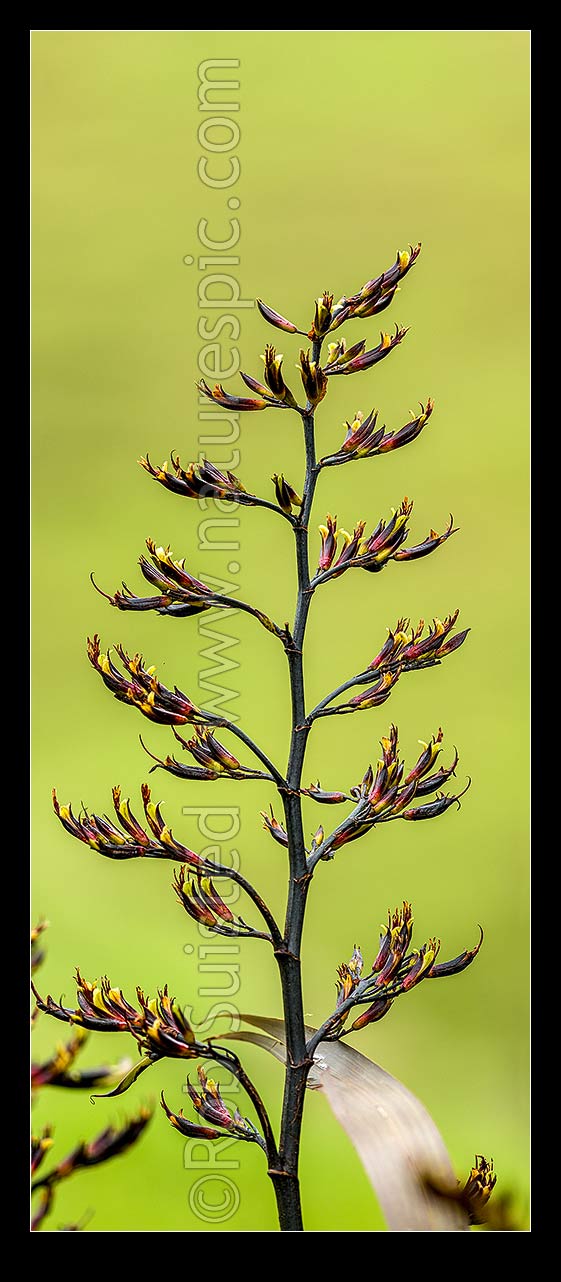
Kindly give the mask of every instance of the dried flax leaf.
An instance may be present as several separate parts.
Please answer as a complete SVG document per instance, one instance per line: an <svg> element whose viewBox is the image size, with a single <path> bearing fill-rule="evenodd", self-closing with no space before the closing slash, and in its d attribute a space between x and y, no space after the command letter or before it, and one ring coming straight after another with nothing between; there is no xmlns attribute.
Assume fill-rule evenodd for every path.
<svg viewBox="0 0 561 1282"><path fill-rule="evenodd" d="M450 1159L440 1133L425 1107L402 1083L344 1042L322 1042L316 1053L309 1079L310 1088L322 1091L327 1098L335 1116L353 1143L375 1192L390 1231L413 1232L418 1231L447 1232L470 1231L467 1216L458 1203L438 1195L427 1185L427 1179L436 1187L453 1191L458 1187ZM225 1035L261 1046L284 1063L286 1052L283 1020L243 1014L240 1018L260 1029L259 1033L241 1031ZM307 1036L311 1037L315 1029L307 1027Z"/></svg>

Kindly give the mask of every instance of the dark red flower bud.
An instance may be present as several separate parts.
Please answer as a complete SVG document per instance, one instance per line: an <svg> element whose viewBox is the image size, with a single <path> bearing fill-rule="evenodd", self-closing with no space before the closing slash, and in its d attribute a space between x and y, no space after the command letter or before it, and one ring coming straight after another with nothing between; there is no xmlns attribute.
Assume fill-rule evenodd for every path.
<svg viewBox="0 0 561 1282"><path fill-rule="evenodd" d="M285 479L283 474L279 475L274 473L271 479L275 486L275 490L277 501L281 509L287 514L291 514L293 507L301 508L302 504L302 499Z"/></svg>
<svg viewBox="0 0 561 1282"><path fill-rule="evenodd" d="M310 351L300 350L300 362L297 367L300 372L305 393L311 406L315 407L325 396L327 389L327 380L324 372L320 365L310 359Z"/></svg>
<svg viewBox="0 0 561 1282"><path fill-rule="evenodd" d="M453 534L457 532L459 527L453 527L453 517L450 515L450 523L446 530L439 536L432 528L423 543L401 550L395 554L395 560L412 560L419 559L429 554L442 544Z"/></svg>
<svg viewBox="0 0 561 1282"><path fill-rule="evenodd" d="M288 837L283 825L275 818L272 807L270 807L271 812L270 816L265 812L260 812L264 821L263 828L270 833L274 840L283 846L288 848Z"/></svg>
<svg viewBox="0 0 561 1282"><path fill-rule="evenodd" d="M294 324L266 305L261 299L256 299L257 307L264 319L273 326L291 334L302 333Z"/></svg>
<svg viewBox="0 0 561 1282"><path fill-rule="evenodd" d="M269 407L270 402L263 398L255 399L240 397L227 393L223 387L218 383L212 390L208 385L203 378L196 385L199 391L213 401L223 407L238 411L256 411L263 410Z"/></svg>

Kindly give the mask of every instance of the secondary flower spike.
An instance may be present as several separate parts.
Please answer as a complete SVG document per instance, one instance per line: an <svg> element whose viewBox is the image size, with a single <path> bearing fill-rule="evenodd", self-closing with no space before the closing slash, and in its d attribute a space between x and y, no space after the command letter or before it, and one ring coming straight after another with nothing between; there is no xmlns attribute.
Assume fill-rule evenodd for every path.
<svg viewBox="0 0 561 1282"><path fill-rule="evenodd" d="M298 328L296 324L271 308L260 299L256 299L259 312L269 324L289 334L305 334L310 340L315 341L336 330L349 319L366 319L382 312L391 304L400 282L415 264L421 249L420 243L404 251L397 251L395 263L378 277L368 280L355 295L343 296L334 304L332 294L326 291L316 299L314 319L308 332Z"/></svg>
<svg viewBox="0 0 561 1282"><path fill-rule="evenodd" d="M350 794L356 804L354 809L309 858L308 867L313 868L318 859L330 860L339 848L359 838L379 824L397 819L418 820L438 817L461 799L470 784L459 794L448 795L438 791L454 772L458 763L457 751L450 766L436 771L432 769L441 750L443 735L441 728L428 744L422 743L422 752L412 769L406 774L404 763L400 760L397 728L392 725L388 736L381 739L382 754L374 771L370 765L364 775L360 785L350 789ZM436 792L435 800L420 805L412 804L419 797L428 796Z"/></svg>
<svg viewBox="0 0 561 1282"><path fill-rule="evenodd" d="M187 1077L187 1087L190 1098L196 1112L208 1125L195 1124L184 1117L182 1109L178 1114L174 1114L167 1106L163 1092L161 1096L161 1104L172 1126L185 1136L209 1139L220 1139L227 1135L250 1142L255 1142L265 1149L265 1144L260 1134L247 1118L243 1118L238 1109L232 1113L222 1098L219 1085L211 1078L207 1076L201 1065L197 1069L201 1089L198 1092Z"/></svg>
<svg viewBox="0 0 561 1282"><path fill-rule="evenodd" d="M208 723L209 717L201 712L177 686L172 692L157 680L154 667L146 668L141 655L129 656L121 646L117 645L115 649L128 676L124 677L114 665L108 653L101 652L100 640L97 634L87 640L87 651L90 662L114 697L122 702L131 704L149 719L165 725L180 725L192 722Z"/></svg>
<svg viewBox="0 0 561 1282"><path fill-rule="evenodd" d="M219 894L211 879L202 875L198 872L189 872L186 866L182 866L174 875L174 889L178 899L185 910L198 924L206 927L215 933L230 937L249 937L269 939L271 937L249 926L239 917L235 917L231 910Z"/></svg>
<svg viewBox="0 0 561 1282"><path fill-rule="evenodd" d="M414 247L410 246L408 251L398 251L394 264L377 278L367 281L357 293L347 298L343 296L333 308L330 332L336 329L347 320L355 318L363 319L378 314L389 306L393 299L400 282L415 264L421 249L420 243Z"/></svg>
<svg viewBox="0 0 561 1282"><path fill-rule="evenodd" d="M372 411L365 419L361 411L357 412L353 420L344 424L346 435L342 444L336 452L321 459L320 466L332 466L363 458L368 458L392 451L410 443L418 437L431 415L434 407L434 401L429 398L425 408L421 403L421 414L413 417L405 426L394 432L386 432L385 424L377 427L378 411Z"/></svg>
<svg viewBox="0 0 561 1282"><path fill-rule="evenodd" d="M344 529L337 531L337 519L327 516L327 526L319 526L322 539L318 568L312 583L314 587L329 578L334 578L353 566L372 572L380 572L390 560L414 560L428 555L448 539L457 529L453 527L453 517L446 530L440 535L431 530L425 541L421 544L406 548L402 547L409 534L408 524L414 504L406 497L387 523L382 519L369 537L363 540L365 521L358 522L351 537ZM343 547L336 558L338 537L343 540Z"/></svg>
<svg viewBox="0 0 561 1282"><path fill-rule="evenodd" d="M467 968L478 954L484 936L480 927L480 939L474 948L465 951L449 962L438 965L436 960L440 951L440 940L432 937L418 949L410 951L413 927L412 905L404 900L402 907L388 912L387 925L383 926L376 956L368 973L363 975L363 959L360 950L355 947L350 963L338 968L337 1000L335 1012L327 1022L326 1040L337 1040L347 1032L357 1031L387 1014L394 1000L416 986L424 979L455 975ZM366 1010L346 1029L345 1025L349 1015L357 1006L367 1006Z"/></svg>
<svg viewBox="0 0 561 1282"><path fill-rule="evenodd" d="M142 1107L137 1115L128 1119L121 1127L109 1126L91 1141L81 1143L65 1158L51 1170L34 1181L32 1189L50 1188L67 1178L77 1170L92 1167L108 1160L127 1151L138 1139L152 1117L152 1110Z"/></svg>
<svg viewBox="0 0 561 1282"><path fill-rule="evenodd" d="M407 332L406 328L400 327L396 324L394 336L382 331L380 337L380 342L375 348L357 355L346 361L340 362L338 361L326 368L325 374L332 377L339 374L347 375L364 371L383 359L400 344Z"/></svg>
<svg viewBox="0 0 561 1282"><path fill-rule="evenodd" d="M140 556L139 563L144 578L159 591L159 595L147 597L135 596L126 584L112 596L102 592L91 575L93 586L114 606L124 611L154 611L169 617L185 618L213 608L241 610L253 616L271 633L277 634L276 625L261 611L237 599L218 593L188 573L185 567L185 559L175 560L171 557L169 544L166 548L157 546L153 540L149 538L145 541L151 558Z"/></svg>
<svg viewBox="0 0 561 1282"><path fill-rule="evenodd" d="M147 455L140 458L139 463L149 474L166 488L185 497L197 499L208 498L227 500L247 506L257 506L260 501L255 495L248 493L239 478L229 471L222 472L206 459L199 463L190 462L185 470L181 466L179 456L170 455L173 473L168 470L167 460L160 466L154 466Z"/></svg>
<svg viewBox="0 0 561 1282"><path fill-rule="evenodd" d="M366 669L323 700L308 716L309 723L321 717L346 714L353 711L380 705L387 698L402 673L422 670L440 664L443 659L461 647L469 632L469 628L450 636L460 611L456 611L442 620L435 618L424 637L425 624L423 618L415 628L411 628L409 619L399 618L394 629L388 631L388 636L381 649ZM374 685L338 704L334 703L335 697L351 687L367 685L375 674L377 679Z"/></svg>
<svg viewBox="0 0 561 1282"><path fill-rule="evenodd" d="M150 788L144 783L141 790L145 814L151 836L141 825L131 811L129 800L121 798L121 789L117 786L113 788L113 803L120 829L106 816L91 814L84 808L75 816L70 805L60 805L56 793L53 788L53 805L57 816L67 832L101 854L117 860L141 857L170 859L199 866L203 862L197 854L175 840L172 833L163 820L160 807L152 802Z"/></svg>
<svg viewBox="0 0 561 1282"><path fill-rule="evenodd" d="M38 1007L62 1021L100 1032L129 1032L135 1039L144 1058L137 1062L111 1094L122 1094L150 1064L162 1058L200 1058L208 1056L209 1044L198 1041L192 1027L174 998L170 997L167 985L158 990L157 998L148 999L140 987L136 988L137 1007L133 1006L124 999L121 989L112 988L106 976L91 984L84 980L77 969L77 1006L74 1010L54 1001L50 995L43 999L36 993Z"/></svg>
<svg viewBox="0 0 561 1282"><path fill-rule="evenodd" d="M271 779L268 773L243 766L215 737L207 727L196 726L194 737L186 742L174 727L172 731L184 750L189 753L198 764L197 766L186 765L180 762L174 757L168 755L162 760L149 751L141 737L140 741L144 749L156 764L151 767L150 773L160 768L180 778L214 781L220 778L228 778L240 780L249 779Z"/></svg>
<svg viewBox="0 0 561 1282"><path fill-rule="evenodd" d="M403 670L416 669L435 664L459 648L464 642L471 629L467 628L451 636L459 614L458 609L442 621L436 617L428 628L427 635L423 637L425 622L422 618L415 628L411 628L409 619L399 618L393 630L388 630L388 637L380 651L369 665L370 669L380 670L399 664Z"/></svg>

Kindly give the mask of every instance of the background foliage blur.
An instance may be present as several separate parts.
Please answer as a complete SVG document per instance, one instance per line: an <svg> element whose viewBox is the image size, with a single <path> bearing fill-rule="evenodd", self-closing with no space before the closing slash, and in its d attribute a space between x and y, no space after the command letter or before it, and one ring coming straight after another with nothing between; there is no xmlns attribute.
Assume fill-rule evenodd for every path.
<svg viewBox="0 0 561 1282"><path fill-rule="evenodd" d="M203 1020L213 1000L198 997L197 932L171 894L171 864L107 861L67 838L51 814L50 791L104 812L115 782L136 802L148 768L137 734L161 755L172 750L172 735L117 705L91 672L83 649L87 632L141 651L163 680L202 700L198 674L209 665L196 621L116 614L90 588L89 570L107 590L141 583L136 562L148 534L171 548L197 576L226 576L232 552L198 552L199 507L162 491L135 464L145 450L159 463L175 448L185 463L199 453L197 287L197 222L208 217L210 237L226 237L226 196L199 181L197 66L206 58L239 58L239 267L235 270L244 299L258 295L306 328L321 290L349 293L390 265L397 249L422 240L422 255L381 323L412 326L401 348L372 372L336 380L317 416L321 454L340 443L344 419L377 406L389 427L400 428L418 402L434 395L436 410L420 440L395 454L324 473L312 525L334 511L347 529L362 515L370 529L407 495L415 499L411 543L454 516L461 532L425 562L390 566L380 578L352 572L316 593L308 634L307 683L311 703L374 656L398 615L431 618L461 607L459 625L473 628L463 649L432 672L403 677L385 708L317 723L304 778L347 789L358 782L393 719L407 759L442 723L449 752L460 748L459 785L474 777L461 809L429 824L394 824L350 846L318 870L310 900L304 952L307 1016L318 1023L333 1005L335 969L358 942L370 957L388 907L407 897L414 903L417 942L438 933L447 957L476 942L478 921L487 931L483 951L468 973L441 984L425 984L352 1042L416 1091L432 1113L464 1178L477 1150L494 1158L499 1184L527 1197L528 1123L528 694L528 33L523 31L326 32L44 31L33 35L34 751L34 914L51 920L40 987L72 998L75 965L90 979L104 972L130 996L138 982L151 994L163 982ZM229 1150L241 1205L231 1221L206 1225L189 1208L189 1189L202 1172L183 1171L183 1143L158 1112L137 1152L60 1190L61 1222L96 1208L89 1230L267 1230L275 1227L274 1202L259 1151L248 1145ZM311 1230L380 1230L384 1225L360 1163L321 1097L308 1095L302 1168L306 1227ZM229 706L272 756L285 761L288 741L287 678L282 650L249 617L219 621L217 630L240 639L222 683L240 694ZM241 805L241 866L281 911L286 881L284 854L262 831L259 811L275 798L265 783L188 784L160 773L151 777L176 835L195 845L195 821L181 816L182 805ZM271 513L240 509L239 593L282 622L291 616L295 580L290 530ZM169 1062L152 1070L122 1103L43 1092L36 1122L55 1121L58 1152L165 1087L171 1108L184 1104L182 1067ZM298 490L304 458L298 417L272 412L242 416L239 473L247 488L272 498L271 473L281 470ZM276 971L264 944L241 941L239 1008L280 1015ZM240 311L242 368L260 377L262 345L276 336L250 308ZM276 1064L251 1047L246 1058L276 1116L282 1077ZM128 1052L128 1039L91 1039L91 1063ZM378 342L377 318L348 327L347 341ZM62 1028L42 1016L34 1049L49 1050ZM280 335L288 379L300 339ZM308 832L328 814L307 803ZM207 447L218 466L229 451Z"/></svg>

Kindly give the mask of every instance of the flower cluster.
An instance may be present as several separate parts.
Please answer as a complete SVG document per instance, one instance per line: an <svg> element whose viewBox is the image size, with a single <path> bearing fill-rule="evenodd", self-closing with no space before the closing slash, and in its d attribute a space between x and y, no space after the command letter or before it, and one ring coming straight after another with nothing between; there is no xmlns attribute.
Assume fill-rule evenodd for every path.
<svg viewBox="0 0 561 1282"><path fill-rule="evenodd" d="M369 766L359 786L351 788L350 793L356 804L354 810L325 840L310 862L312 868L319 859L331 859L337 849L363 835L376 825L398 818L411 821L429 819L441 815L454 803L458 804L463 792L456 795L447 795L439 791L455 771L458 761L457 751L450 766L434 771L433 767L441 750L443 735L441 728L423 748L418 760L407 774L398 754L398 730L392 725L388 736L381 739L382 757L377 763L376 772ZM436 793L435 800L413 806L412 801Z"/></svg>
<svg viewBox="0 0 561 1282"><path fill-rule="evenodd" d="M34 1207L31 1218L31 1232L39 1231L52 1207L56 1189L59 1183L74 1174L77 1170L97 1165L123 1153L139 1139L151 1116L152 1109L143 1107L137 1116L129 1118L121 1127L110 1126L90 1142L82 1142L65 1158L45 1174L37 1174L53 1144L52 1127L47 1124L39 1134L31 1135L31 1192L34 1199ZM89 1090L110 1085L131 1067L132 1061L124 1060L112 1067L92 1067L80 1070L75 1068L75 1061L88 1038L78 1020L70 1021L66 1011L49 997L45 1003L39 996L32 980L32 987L37 999L36 1015L41 1009L67 1021L78 1024L70 1040L57 1046L55 1052L47 1061L31 1064L31 1082L32 1092L51 1086ZM84 1004L89 1011L95 1010L95 996L91 993L83 995ZM32 946L47 925L41 922L32 932ZM73 1226L65 1226L67 1231L82 1228L82 1224ZM36 957L35 970L39 962Z"/></svg>
<svg viewBox="0 0 561 1282"><path fill-rule="evenodd" d="M198 764L197 766L185 765L168 755L162 760L154 756L146 747L141 739L142 745L156 763L151 769L150 773L159 768L163 768L169 773L181 778L213 781L222 778L241 780L250 779L271 779L270 775L266 772L242 766L237 758L220 743L207 727L196 726L194 737L188 740L183 739L177 730L173 729L174 735L185 751L189 753Z"/></svg>
<svg viewBox="0 0 561 1282"><path fill-rule="evenodd" d="M198 855L177 841L163 820L160 807L152 802L150 788L145 783L140 790L150 835L142 826L131 811L129 799L122 799L120 787L115 786L112 791L114 809L120 829L105 815L90 814L84 807L75 817L71 805L60 805L55 790L53 790L53 804L56 815L67 832L103 855L115 859L128 859L137 857L170 859L199 866L202 862Z"/></svg>
<svg viewBox="0 0 561 1282"><path fill-rule="evenodd" d="M467 628L451 636L459 615L458 608L452 614L446 616L444 621L434 617L432 626L428 624L427 635L423 636L425 622L422 618L416 627L411 627L409 619L399 618L394 629L388 631L388 637L380 651L367 667L377 671L398 665L402 670L415 670L436 664L462 646L469 632Z"/></svg>
<svg viewBox="0 0 561 1282"><path fill-rule="evenodd" d="M135 596L125 583L112 597L100 590L91 575L94 586L111 604L121 610L144 611L155 611L162 615L180 618L188 617L213 608L240 609L254 616L269 632L276 633L278 629L267 616L257 609L230 597L220 594L186 572L184 558L174 561L170 554L170 547L157 547L154 541L148 537L146 543L151 559L141 556L139 563L144 578L160 591L157 596L143 597Z"/></svg>
<svg viewBox="0 0 561 1282"><path fill-rule="evenodd" d="M326 291L316 299L314 319L311 327L306 336L313 341L321 340L351 318L364 319L380 313L390 305L401 280L413 266L420 252L421 244L406 251L398 251L394 264L379 276L366 282L357 293L349 297L342 296L334 306L333 295ZM294 323L269 307L261 299L257 299L257 306L264 319L274 327L291 334L305 334Z"/></svg>
<svg viewBox="0 0 561 1282"><path fill-rule="evenodd" d="M401 547L409 534L408 523L414 503L406 497L387 523L382 519L369 537L363 541L365 522L360 520L355 527L352 535L343 529L337 530L337 519L328 514L325 526L319 526L322 539L317 571L312 583L314 587L328 579L338 577L351 566L362 568L370 572L380 572L390 560L415 560L430 554L455 532L452 516L447 529L440 535L431 529L422 543L406 548ZM339 539L343 545L336 558Z"/></svg>
<svg viewBox="0 0 561 1282"><path fill-rule="evenodd" d="M74 1089L91 1089L110 1085L121 1078L132 1065L131 1061L125 1060L113 1066L107 1065L78 1069L73 1066L87 1039L87 1035L78 1027L73 1037L65 1044L58 1044L54 1053L47 1061L39 1063L31 1062L31 1086L32 1092L46 1085Z"/></svg>
<svg viewBox="0 0 561 1282"><path fill-rule="evenodd" d="M421 403L421 414L413 417L405 426L394 432L387 432L385 424L377 428L378 412L374 410L365 418L361 411L357 412L352 422L345 422L346 433L344 441L338 450L320 460L320 467L332 466L393 451L411 442L417 438L431 415L434 407L434 402L430 397L425 408ZM327 372L331 372L327 366Z"/></svg>
<svg viewBox="0 0 561 1282"><path fill-rule="evenodd" d="M54 1167L46 1173L34 1179L31 1188L32 1195L38 1193L37 1203L31 1219L31 1232L39 1231L52 1206L55 1191L58 1185L79 1170L93 1167L121 1155L137 1142L151 1118L152 1110L142 1106L137 1115L128 1118L120 1128L110 1125L91 1141L82 1142ZM51 1143L50 1136L44 1132L40 1138L32 1137L31 1147L32 1157L31 1166L32 1174L36 1172ZM84 1225L65 1226L67 1230L73 1230Z"/></svg>
<svg viewBox="0 0 561 1282"><path fill-rule="evenodd" d="M400 344L408 331L396 324L394 335L381 331L379 345L367 351L361 350L355 355L357 347L363 349L364 343L356 345L347 352L341 344L329 344L331 362L326 364L325 371L326 376L347 375L365 371L383 359Z"/></svg>
<svg viewBox="0 0 561 1282"><path fill-rule="evenodd" d="M190 872L185 865L174 871L174 888L178 899L187 913L199 924L206 927L215 933L230 937L250 937L270 940L270 936L251 927L240 917L235 917L231 910L218 893L211 879L198 872Z"/></svg>
<svg viewBox="0 0 561 1282"><path fill-rule="evenodd" d="M197 1069L201 1090L197 1090L187 1077L187 1090L195 1111L208 1125L204 1126L190 1121L184 1117L182 1109L178 1114L174 1114L167 1106L163 1092L161 1096L161 1104L172 1126L185 1136L211 1140L223 1138L226 1133L238 1139L257 1143L265 1150L264 1140L250 1121L242 1116L237 1108L232 1113L222 1098L219 1085L205 1073L203 1068L200 1064Z"/></svg>
<svg viewBox="0 0 561 1282"><path fill-rule="evenodd" d="M162 1058L196 1058L208 1053L208 1045L198 1042L192 1027L175 1000L169 996L167 985L160 989L156 998L148 1000L140 986L136 990L138 1006L132 1006L124 997L121 989L112 987L107 976L90 983L76 970L77 1006L74 1010L56 1002L50 994L43 1000L34 988L39 1009L65 1022L96 1032L127 1032L133 1035L142 1054L147 1057L147 1062L137 1064L112 1094L122 1093L148 1064Z"/></svg>
<svg viewBox="0 0 561 1282"><path fill-rule="evenodd" d="M207 498L232 501L245 506L256 506L261 502L255 495L248 493L239 478L230 471L222 472L207 460L203 459L200 463L190 462L185 470L181 467L180 459L171 454L171 462L175 474L169 472L166 460L160 467L152 465L148 456L142 457L138 462L149 474L166 488L185 497L198 499Z"/></svg>
<svg viewBox="0 0 561 1282"><path fill-rule="evenodd" d="M371 1023L376 1022L388 1013L394 1000L427 978L437 978L457 974L467 968L478 954L483 938L481 927L479 943L471 950L465 950L455 958L443 963L436 962L440 949L440 940L432 938L418 949L409 951L412 936L413 920L411 905L405 900L402 907L388 913L387 925L383 925L377 955L368 974L363 976L363 959L360 950L355 947L351 960L338 968L337 999L335 1012L328 1022L329 1027L325 1034L326 1040L336 1040L345 1032L357 1031ZM345 1030L345 1025L351 1010L360 1005L366 1005L367 1009Z"/></svg>
<svg viewBox="0 0 561 1282"><path fill-rule="evenodd" d="M451 636L459 614L458 609L442 621L436 617L424 636L425 623L422 618L416 627L412 628L408 619L399 618L394 629L388 631L388 636L381 649L365 670L346 682L319 703L308 716L309 723L324 716L340 715L381 705L389 696L397 681L403 672L416 671L437 665L446 657L461 647L470 629L465 629ZM334 704L333 700L340 694L356 685L369 686L343 703ZM370 685L374 673L376 677L375 685Z"/></svg>
<svg viewBox="0 0 561 1282"><path fill-rule="evenodd" d="M154 666L146 668L140 653L130 657L120 645L114 647L128 676L122 675L111 660L110 654L101 652L100 639L97 634L87 640L87 653L91 664L100 675L104 683L117 700L135 707L150 720L166 725L179 725L196 722L207 723L213 719L199 710L196 705L176 686L172 692L157 680Z"/></svg>
<svg viewBox="0 0 561 1282"><path fill-rule="evenodd" d="M51 1171L34 1182L33 1189L53 1185L66 1178L77 1170L97 1165L123 1153L135 1143L146 1126L152 1114L149 1109L142 1107L137 1116L128 1119L122 1127L109 1126L92 1141L81 1143Z"/></svg>
<svg viewBox="0 0 561 1282"><path fill-rule="evenodd" d="M487 1204L496 1184L496 1176L494 1172L493 1160L488 1161L483 1155L476 1154L474 1163L464 1187L461 1191L461 1200L468 1212L470 1223L474 1225L479 1225L485 1222Z"/></svg>
<svg viewBox="0 0 561 1282"><path fill-rule="evenodd" d="M491 1208L487 1206L496 1184L493 1160L487 1160L484 1155L476 1154L472 1168L464 1185L458 1183L456 1187L445 1186L436 1181L429 1175L425 1177L425 1182L431 1193L441 1197L460 1206L466 1214L470 1225L479 1226L483 1225L495 1231L519 1231L521 1227L511 1209L511 1197L507 1190L501 1199L495 1199Z"/></svg>

